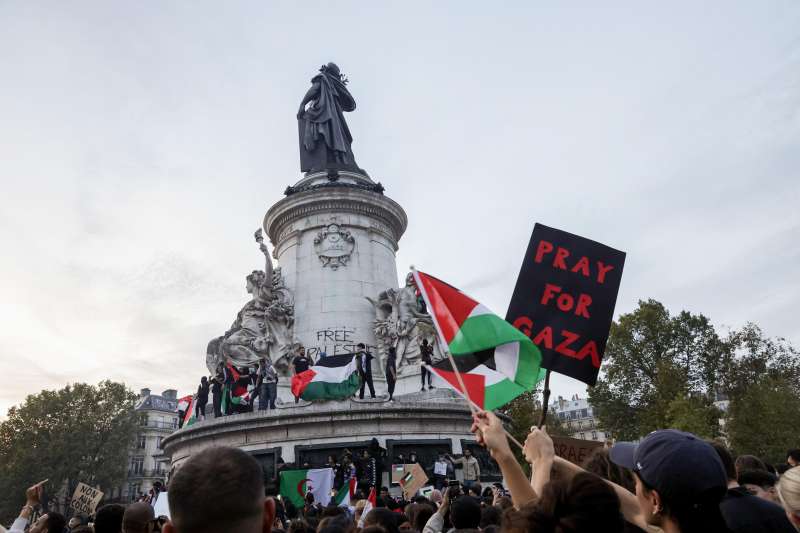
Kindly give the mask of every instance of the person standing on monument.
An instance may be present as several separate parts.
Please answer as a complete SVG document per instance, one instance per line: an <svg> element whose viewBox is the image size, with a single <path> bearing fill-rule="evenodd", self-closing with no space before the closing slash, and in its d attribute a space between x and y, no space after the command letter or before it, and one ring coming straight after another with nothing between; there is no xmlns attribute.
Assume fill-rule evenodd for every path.
<svg viewBox="0 0 800 533"><path fill-rule="evenodd" d="M218 418L222 416L221 406L222 394L222 383L221 370L210 379L211 387L212 401L214 413L214 417Z"/></svg>
<svg viewBox="0 0 800 533"><path fill-rule="evenodd" d="M359 343L357 346L358 350L355 356L357 369L361 382L359 393L359 398L364 400L365 385L368 385L371 398L375 399L375 393L372 376L371 363L373 355L367 351L364 343Z"/></svg>
<svg viewBox="0 0 800 533"><path fill-rule="evenodd" d="M202 376L200 384L197 391L197 396L195 408L195 418L199 421L205 419L205 410L208 402L209 386L208 380L206 376Z"/></svg>
<svg viewBox="0 0 800 533"><path fill-rule="evenodd" d="M387 389L389 397L389 401L393 401L393 396L397 377L396 372L396 351L395 347L389 347L385 365L385 373L387 385Z"/></svg>
<svg viewBox="0 0 800 533"><path fill-rule="evenodd" d="M276 409L275 402L277 395L277 388L278 376L274 367L270 361L266 359L262 359L259 364L258 376L259 394L259 410Z"/></svg>
<svg viewBox="0 0 800 533"><path fill-rule="evenodd" d="M429 344L427 339L423 339L420 346L421 360L421 391L425 391L426 374L429 389L436 388L431 384L432 376L431 372L425 365L432 365L433 347Z"/></svg>
<svg viewBox="0 0 800 533"><path fill-rule="evenodd" d="M293 375L296 375L309 369L311 363L310 359L306 355L305 348L301 343L297 348L296 355L291 363ZM299 396L295 396L295 404L299 403Z"/></svg>

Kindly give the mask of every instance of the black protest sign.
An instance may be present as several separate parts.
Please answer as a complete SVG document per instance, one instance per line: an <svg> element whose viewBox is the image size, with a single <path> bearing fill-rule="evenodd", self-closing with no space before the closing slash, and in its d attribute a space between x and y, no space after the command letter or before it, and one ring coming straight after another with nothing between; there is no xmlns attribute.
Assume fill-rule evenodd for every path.
<svg viewBox="0 0 800 533"><path fill-rule="evenodd" d="M536 223L532 234L506 317L508 321L532 339L542 352L542 366L549 370L570 376L590 385L595 385L607 341L625 260L625 253L588 239Z"/></svg>

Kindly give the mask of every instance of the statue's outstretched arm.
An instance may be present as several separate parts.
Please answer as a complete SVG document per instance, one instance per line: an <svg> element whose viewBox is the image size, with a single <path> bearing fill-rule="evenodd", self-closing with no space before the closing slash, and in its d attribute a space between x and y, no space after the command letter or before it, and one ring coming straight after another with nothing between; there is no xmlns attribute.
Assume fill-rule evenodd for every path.
<svg viewBox="0 0 800 533"><path fill-rule="evenodd" d="M265 263L265 281L268 287L272 287L273 266L270 254L268 249L264 242L263 234L261 228L259 228L254 235L256 241L259 245L259 248L264 255L266 260Z"/></svg>

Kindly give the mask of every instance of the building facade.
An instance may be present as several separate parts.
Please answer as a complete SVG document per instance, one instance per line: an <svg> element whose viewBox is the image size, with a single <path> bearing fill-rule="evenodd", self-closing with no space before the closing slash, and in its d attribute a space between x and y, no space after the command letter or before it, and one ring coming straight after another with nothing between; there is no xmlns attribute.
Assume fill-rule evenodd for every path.
<svg viewBox="0 0 800 533"><path fill-rule="evenodd" d="M178 429L177 400L177 391L173 389L163 391L161 395L153 395L149 389L143 388L140 393L135 409L138 416L138 430L129 454L127 477L119 491L119 501L126 502L135 501L139 496L147 494L156 482L165 483L168 470L168 458L163 457L162 440Z"/></svg>
<svg viewBox="0 0 800 533"><path fill-rule="evenodd" d="M587 399L575 395L569 400L559 396L557 401L552 404L550 408L558 417L564 427L568 429L572 437L577 439L599 441L603 442L611 439L611 435L599 427L599 421L595 418L592 406L589 404Z"/></svg>

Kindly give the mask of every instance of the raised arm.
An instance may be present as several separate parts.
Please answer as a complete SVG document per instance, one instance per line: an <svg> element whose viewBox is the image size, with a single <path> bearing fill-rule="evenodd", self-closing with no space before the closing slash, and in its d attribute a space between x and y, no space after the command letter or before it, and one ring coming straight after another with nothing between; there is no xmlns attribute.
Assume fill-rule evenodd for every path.
<svg viewBox="0 0 800 533"><path fill-rule="evenodd" d="M523 505L534 500L538 497L511 450L502 423L497 416L490 412L479 412L474 415L472 430L476 435L479 443L488 449L492 457L498 464L508 487L515 507L519 508Z"/></svg>

